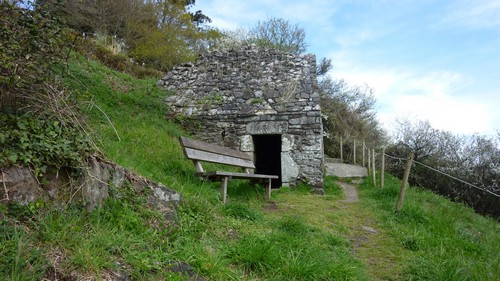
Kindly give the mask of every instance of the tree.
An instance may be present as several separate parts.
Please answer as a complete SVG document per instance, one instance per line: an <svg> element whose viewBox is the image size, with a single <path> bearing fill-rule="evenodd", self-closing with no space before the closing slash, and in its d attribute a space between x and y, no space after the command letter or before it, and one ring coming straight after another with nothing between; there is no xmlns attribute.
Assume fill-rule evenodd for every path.
<svg viewBox="0 0 500 281"><path fill-rule="evenodd" d="M213 37L217 37L218 33L202 25L211 19L200 11L193 13L188 10L194 5L195 0L86 0L72 1L50 0L37 0L36 8L62 18L67 26L89 37L94 37L100 39L106 47L114 43L119 42L123 49L138 62L166 71L170 70L174 65L192 60L207 47L206 41Z"/></svg>
<svg viewBox="0 0 500 281"><path fill-rule="evenodd" d="M263 47L274 48L286 52L297 54L304 53L308 47L305 41L306 32L297 24L292 24L287 20L280 18L271 18L265 21L259 21L256 26L249 30L249 41Z"/></svg>
<svg viewBox="0 0 500 281"><path fill-rule="evenodd" d="M319 62L317 66L316 74L318 78L325 76L332 68L332 62L330 58L323 57Z"/></svg>
<svg viewBox="0 0 500 281"><path fill-rule="evenodd" d="M188 8L195 3L192 1L146 1L149 10L154 11L155 24L150 21L138 21L130 24L130 28L132 36L131 40L127 40L132 56L139 62L152 65L161 70L167 71L177 64L194 60L198 54L204 51L206 47L206 41L221 35L217 32L210 29L204 29L199 26L210 19L199 11L194 14L188 12Z"/></svg>
<svg viewBox="0 0 500 281"><path fill-rule="evenodd" d="M271 18L265 21L260 21L253 27L249 29L239 29L235 31L220 31L224 36L214 44L218 47L224 49L237 48L243 45L247 45L254 44L261 47L274 49L295 54L305 53L307 46L305 39L306 35L304 29L297 24L293 25L287 20L280 18Z"/></svg>
<svg viewBox="0 0 500 281"><path fill-rule="evenodd" d="M484 213L499 214L498 197L480 189L496 192L500 192L500 147L494 138L476 135L472 136L461 136L433 128L428 121L419 121L399 120L395 136L395 142L387 148L386 152L390 155L403 158L407 156L410 152L414 152L417 163L412 169L409 180L412 184L427 188L443 195L466 203ZM401 176L403 172L402 164L389 164L387 170L396 175ZM462 179L460 181L453 178Z"/></svg>
<svg viewBox="0 0 500 281"><path fill-rule="evenodd" d="M361 140L365 140L367 145L375 147L380 145L386 142L386 137L376 118L375 105L376 100L373 95L373 89L367 86L362 87L349 85L343 80L333 80L329 78L325 78L319 82L319 88L321 95L321 105L323 117L323 123L325 134L325 152L331 156L335 155L338 150L340 136L346 141ZM348 154L351 150L351 146L346 146L345 150Z"/></svg>

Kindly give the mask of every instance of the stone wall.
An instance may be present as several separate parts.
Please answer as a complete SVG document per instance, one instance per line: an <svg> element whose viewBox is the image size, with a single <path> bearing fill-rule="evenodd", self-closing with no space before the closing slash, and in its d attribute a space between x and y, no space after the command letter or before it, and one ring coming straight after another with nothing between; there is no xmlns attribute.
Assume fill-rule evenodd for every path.
<svg viewBox="0 0 500 281"><path fill-rule="evenodd" d="M9 204L13 203L25 205L39 201L45 201L64 206L76 202L85 204L86 208L90 211L97 207L101 207L110 195L110 187L118 189L125 188L128 184L139 194L147 194L148 205L162 213L168 221L172 222L176 215L176 207L181 199L180 194L161 184L153 182L129 171L118 165L100 158L88 157L86 167L82 168L79 176L70 176L69 170L63 168L55 174L47 173L41 181L37 180L30 168L24 167L14 167L0 169L0 204Z"/></svg>
<svg viewBox="0 0 500 281"><path fill-rule="evenodd" d="M192 132L203 140L241 150L253 155L254 151L254 135L281 135L281 165L282 169L281 180L284 185L296 185L303 180L322 192L323 182L323 131L316 78L316 61L314 55L296 55L250 46L236 50L218 51L197 59L196 63L189 63L176 67L157 83L174 94L165 99L171 109L171 113L178 118L188 118L196 121L197 127L192 127Z"/></svg>

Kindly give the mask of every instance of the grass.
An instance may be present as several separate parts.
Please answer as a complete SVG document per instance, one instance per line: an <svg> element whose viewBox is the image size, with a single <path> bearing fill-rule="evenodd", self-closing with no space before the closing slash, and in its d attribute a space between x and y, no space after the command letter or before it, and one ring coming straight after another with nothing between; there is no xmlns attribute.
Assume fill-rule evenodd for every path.
<svg viewBox="0 0 500 281"><path fill-rule="evenodd" d="M142 175L176 189L183 195L183 202L179 205L177 227L160 228L143 222L163 220L143 207L140 199L128 194L120 195L120 199L109 200L105 207L88 214L78 206L64 211L40 209L41 214L31 213L25 218L34 225L28 231L35 239L32 244L42 245L40 259L48 262L46 267L53 267L66 276L104 276L110 272L127 271L133 279L163 279L175 277L166 269L174 261L188 262L199 275L211 280L352 280L365 279L361 264L350 256L348 242L332 231L311 226L307 221L317 217L312 210L297 214L292 211L297 207L289 205L289 198L295 197L304 204L317 208L313 203L318 197L309 194L310 187L304 186L294 189L283 189L275 195L276 201L266 204L263 186L253 186L244 181L231 181L229 191L229 205L221 205L217 183L203 182L193 175L194 169L192 163L184 158L176 137L186 134L165 117L166 108L162 102L165 93L156 88L154 80L136 80L128 76L107 69L92 61L77 57L70 63L66 84L81 97L82 109L103 153L112 160ZM332 194L321 198L327 205L340 196L337 188L328 187ZM51 255L61 258L50 260Z"/></svg>
<svg viewBox="0 0 500 281"><path fill-rule="evenodd" d="M469 209L428 192L413 188L408 191L403 211L397 215L393 212L399 185L397 179L388 177L385 190L375 189L364 183L360 188L361 202L356 204L341 203L344 193L333 177L325 177L325 196L311 195L308 185L274 190L272 201L265 201L264 187L250 185L244 181L231 180L228 190L229 203L221 206L218 183L204 182L195 177L193 164L184 158L176 137L186 134L177 125L166 117L167 107L162 103L165 93L155 87L156 80L138 80L79 57L73 57L69 65L69 75L65 77L65 84L78 95L84 113L102 152L110 159L127 168L180 192L183 197L175 224L169 224L161 215L146 207L144 197L136 195L127 189L112 190L117 196L108 200L104 207L87 213L82 206L75 205L63 210L43 204L33 204L29 206L0 206L0 280L41 280L44 276L97 280L126 273L133 280L188 280L187 276L168 270L176 262L187 262L196 274L208 280L493 280L499 275L499 227L497 222L476 215ZM378 230L376 234L368 234L361 226L369 226Z"/></svg>
<svg viewBox="0 0 500 281"><path fill-rule="evenodd" d="M496 280L500 274L500 225L492 219L480 216L471 209L461 204L450 201L429 191L418 188L411 188L407 191L403 208L399 214L394 212L399 188L401 184L399 180L390 176L386 182L386 187L382 190L373 188L369 184L365 184L361 187L362 207L374 212L376 221L385 229L387 234L395 244L390 247L406 260L403 275L404 279L413 280Z"/></svg>

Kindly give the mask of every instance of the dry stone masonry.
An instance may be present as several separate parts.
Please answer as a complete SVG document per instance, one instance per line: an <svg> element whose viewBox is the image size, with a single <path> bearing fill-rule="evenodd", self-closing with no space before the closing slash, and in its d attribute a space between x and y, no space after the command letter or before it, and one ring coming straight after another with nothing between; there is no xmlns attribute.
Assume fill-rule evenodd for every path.
<svg viewBox="0 0 500 281"><path fill-rule="evenodd" d="M165 99L171 109L171 113L178 118L195 121L198 126L192 130L200 139L246 152L254 156L258 173L277 174L281 178L275 185L294 186L301 182L307 182L318 192L323 193L323 131L316 78L316 61L314 55L298 55L250 46L235 50L218 51L199 57L195 63L187 63L176 67L157 83L174 94Z"/></svg>

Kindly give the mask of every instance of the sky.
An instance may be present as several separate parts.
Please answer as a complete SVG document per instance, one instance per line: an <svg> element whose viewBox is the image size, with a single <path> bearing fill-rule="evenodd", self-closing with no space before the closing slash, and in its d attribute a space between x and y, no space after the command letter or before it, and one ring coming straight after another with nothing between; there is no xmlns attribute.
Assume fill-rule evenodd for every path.
<svg viewBox="0 0 500 281"><path fill-rule="evenodd" d="M495 135L500 129L500 0L311 0L307 1L289 0L197 0L192 10L200 10L212 19L211 26L227 30L247 29L270 18L282 18L303 28L306 32L307 52L315 54L318 61L324 57L332 59L333 68L329 75L334 79L343 79L352 85L368 86L374 89L377 102L376 107L378 119L389 132L393 130L396 119L427 120L435 128L458 134L470 134Z"/></svg>

